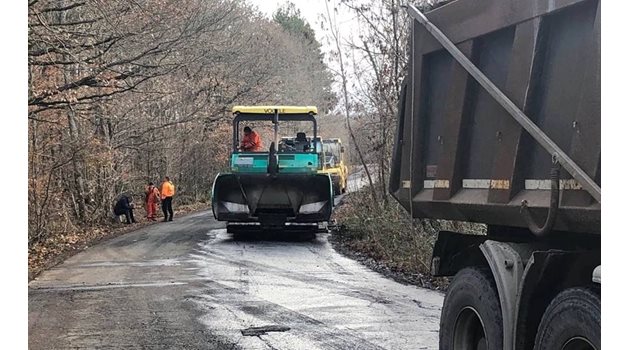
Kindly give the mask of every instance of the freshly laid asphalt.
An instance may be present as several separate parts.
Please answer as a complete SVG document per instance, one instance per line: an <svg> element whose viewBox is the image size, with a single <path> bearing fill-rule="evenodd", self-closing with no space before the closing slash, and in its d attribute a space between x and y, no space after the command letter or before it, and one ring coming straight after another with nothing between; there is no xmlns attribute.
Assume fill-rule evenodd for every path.
<svg viewBox="0 0 630 350"><path fill-rule="evenodd" d="M269 236L264 238L236 239L226 232L223 224L215 221L211 212L205 211L183 217L176 217L175 221L148 226L92 247L45 272L29 284L29 349L437 349L440 311L443 297L441 293L394 282L335 252L323 233L313 240L296 237Z"/></svg>

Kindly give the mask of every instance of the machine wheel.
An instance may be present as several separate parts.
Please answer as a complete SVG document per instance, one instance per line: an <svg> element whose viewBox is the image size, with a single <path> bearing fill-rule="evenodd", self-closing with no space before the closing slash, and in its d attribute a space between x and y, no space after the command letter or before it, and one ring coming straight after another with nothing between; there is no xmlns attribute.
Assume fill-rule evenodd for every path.
<svg viewBox="0 0 630 350"><path fill-rule="evenodd" d="M601 302L599 294L595 291L585 288L572 288L563 291L555 297L547 308L539 325L535 342L534 350L574 350L601 349Z"/></svg>
<svg viewBox="0 0 630 350"><path fill-rule="evenodd" d="M493 278L489 272L476 268L466 268L458 272L449 286L443 305L440 324L440 350L501 350L503 342L502 315L498 296Z"/></svg>

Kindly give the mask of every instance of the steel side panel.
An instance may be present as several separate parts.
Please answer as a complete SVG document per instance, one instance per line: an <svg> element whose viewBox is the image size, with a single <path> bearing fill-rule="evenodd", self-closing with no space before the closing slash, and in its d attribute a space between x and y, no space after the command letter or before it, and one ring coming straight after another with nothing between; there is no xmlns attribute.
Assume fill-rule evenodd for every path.
<svg viewBox="0 0 630 350"><path fill-rule="evenodd" d="M392 166L400 176L397 185L390 187L395 198L416 217L460 220L515 227L528 227L519 212L521 201L527 198L538 222L543 223L549 201L549 190L525 190L525 179L547 180L551 163L549 154L543 159L532 149L535 142L506 111L487 110L490 120L497 120L494 147L486 152L491 159L491 168L490 189L464 189L457 172L462 163L470 165L466 136L462 139L458 131L467 131L465 106L478 98L466 93L445 94L444 86L455 92L458 84L452 85L448 69L440 68L452 64L453 59L435 46L437 42L412 18L415 38L423 41L414 45L415 61L409 76L420 80L408 81L407 96L413 95L412 101L406 101L404 114L399 116L404 122L403 140L399 141ZM592 0L577 1L457 0L427 14L428 18L455 43L470 42L474 48L492 35L480 36L511 27L514 33L503 90L550 138L598 183L601 170L600 150L599 61L599 29L600 25L599 2ZM600 234L601 205L590 199L586 201L579 190L562 190L560 213L555 230ZM403 186L412 173L411 190ZM458 110L463 112L458 120L452 119ZM573 121L583 130L573 131ZM432 188L424 188L425 181L431 181ZM563 45L549 46L557 41ZM409 209L410 193L413 205ZM408 129L414 130L412 139ZM476 150L477 157L483 154Z"/></svg>
<svg viewBox="0 0 630 350"><path fill-rule="evenodd" d="M407 76L403 81L398 104L398 118L396 130L396 138L393 143L391 171L389 182L389 192L393 193L399 190L402 184L401 167L402 157L403 139L404 141L403 135L405 128L405 111L407 108L407 102L409 99L407 96L409 78Z"/></svg>
<svg viewBox="0 0 630 350"><path fill-rule="evenodd" d="M408 200L423 187L420 185L426 176L425 171L426 160L424 157L424 152L426 136L424 118L426 118L422 109L417 107L428 93L428 85L425 81L425 77L429 73L424 69L425 63L425 59L421 54L421 50L429 35L420 24L414 23L413 51L415 54L413 59L410 63L410 68L413 76L413 80L409 82L408 98L407 107L409 118L407 122L408 135L413 136L413 139L407 138L405 144L410 151L407 155L406 162L410 162L408 169L409 188L407 190Z"/></svg>
<svg viewBox="0 0 630 350"><path fill-rule="evenodd" d="M551 13L587 0L533 0L529 1L515 0L480 0L466 1L458 0L426 13L427 18L434 24L453 42L457 44L492 32L509 26ZM429 38L423 46L423 54L429 53L442 48L440 44L434 38Z"/></svg>
<svg viewBox="0 0 630 350"><path fill-rule="evenodd" d="M584 77L592 74L596 67L587 65L587 57L592 50L591 46L593 31L593 26L597 5L594 1L587 1L551 14L543 19L541 30L544 38L538 55L544 55L544 61L541 66L540 74L536 78L534 96L529 116L545 134L555 142L561 150L568 154L573 139L576 134L573 126L578 110L579 103L584 87ZM527 168L526 177L530 179L548 179L551 166L551 155L540 145L536 143L528 160L530 164ZM568 174L563 171L560 178L568 178ZM593 115L589 115L588 119L595 119ZM592 97L599 99L599 95ZM594 174L587 174L592 178Z"/></svg>
<svg viewBox="0 0 630 350"><path fill-rule="evenodd" d="M519 124L511 118L506 111L500 111L499 115L498 136L495 141L496 153L494 160L493 169L491 178L498 180L507 180L506 186L489 189L488 202L507 203L513 197L515 193L523 189L522 181L524 180L521 169L523 165L521 160L526 147L531 146L531 141L524 140L527 134ZM517 25L516 24L511 59L505 89L506 95L518 106L525 110L527 101L532 89L530 82L534 69L535 54L540 26L540 18L535 18Z"/></svg>
<svg viewBox="0 0 630 350"><path fill-rule="evenodd" d="M591 177L596 178L599 165L599 160L601 153L600 137L601 133L601 119L591 117L601 115L600 95L601 97L600 79L600 4L598 4L594 25L593 33L587 46L586 55L586 66L593 67L593 73L584 75L582 83L582 92L578 104L574 122L572 128L573 137L569 154ZM587 192L583 191L571 191L562 198L561 205L589 205L594 201Z"/></svg>
<svg viewBox="0 0 630 350"><path fill-rule="evenodd" d="M467 104L466 96L468 88L468 84L469 74L452 58L449 62L450 75L446 80L448 88L446 92L445 100L435 102L444 105L443 109L438 117L443 120L442 128L439 132L438 138L439 152L438 164L436 177L438 181L443 181L444 187L436 188L434 192L434 200L445 200L450 198L461 186L462 173L461 156L463 151L462 146L462 136L465 125L464 114ZM473 50L473 43L470 41L460 44L458 48L470 58Z"/></svg>
<svg viewBox="0 0 630 350"><path fill-rule="evenodd" d="M532 215L537 222L542 223L546 217L549 192L544 190L534 190L522 191L512 200L506 204L489 203L486 201L487 195L487 190L477 189L463 189L448 201L432 201L432 188L421 191L414 197L413 202L415 217L425 217L483 223L489 223L493 225L521 227L527 227L520 212L521 200L527 200L530 204ZM554 229L562 231L599 234L601 229L601 210L600 205L595 203L588 207L560 207Z"/></svg>
<svg viewBox="0 0 630 350"><path fill-rule="evenodd" d="M470 107L464 111L468 120L464 130L465 136L464 141L466 146L460 151L464 167L463 179L487 179L494 178L491 176L493 161L497 150L496 143L500 131L498 128L500 123L505 117L503 108L483 89L471 78L471 88L468 97ZM474 62L489 79L500 88L504 89L508 72L514 38L514 28L508 28L494 32L476 41Z"/></svg>

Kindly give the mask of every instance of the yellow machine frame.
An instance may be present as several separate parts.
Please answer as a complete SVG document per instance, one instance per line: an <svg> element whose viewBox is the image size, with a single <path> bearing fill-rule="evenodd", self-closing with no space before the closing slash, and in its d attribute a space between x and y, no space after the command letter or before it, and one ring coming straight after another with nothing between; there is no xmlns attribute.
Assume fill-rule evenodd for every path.
<svg viewBox="0 0 630 350"><path fill-rule="evenodd" d="M339 138L331 138L327 139L322 139L322 158L324 160L322 168L317 172L325 174L329 174L333 182L334 195L338 195L346 192L347 188L348 173L348 169L345 164L345 160L343 144ZM331 167L325 162L324 145L326 143L335 143L339 144L340 148L340 157L339 161L336 165Z"/></svg>
<svg viewBox="0 0 630 350"><path fill-rule="evenodd" d="M235 106L231 109L233 113L237 113L264 114L274 114L276 109L281 114L308 114L310 113L316 115L318 112L317 107L313 106Z"/></svg>

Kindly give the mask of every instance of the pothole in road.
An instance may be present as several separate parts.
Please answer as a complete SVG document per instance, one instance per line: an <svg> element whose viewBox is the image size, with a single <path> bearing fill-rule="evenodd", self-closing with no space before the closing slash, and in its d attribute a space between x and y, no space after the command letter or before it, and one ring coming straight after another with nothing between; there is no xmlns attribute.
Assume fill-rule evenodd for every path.
<svg viewBox="0 0 630 350"><path fill-rule="evenodd" d="M267 334L269 332L285 332L290 330L290 327L278 325L268 325L264 326L256 327L251 327L241 330L242 336L258 336Z"/></svg>

